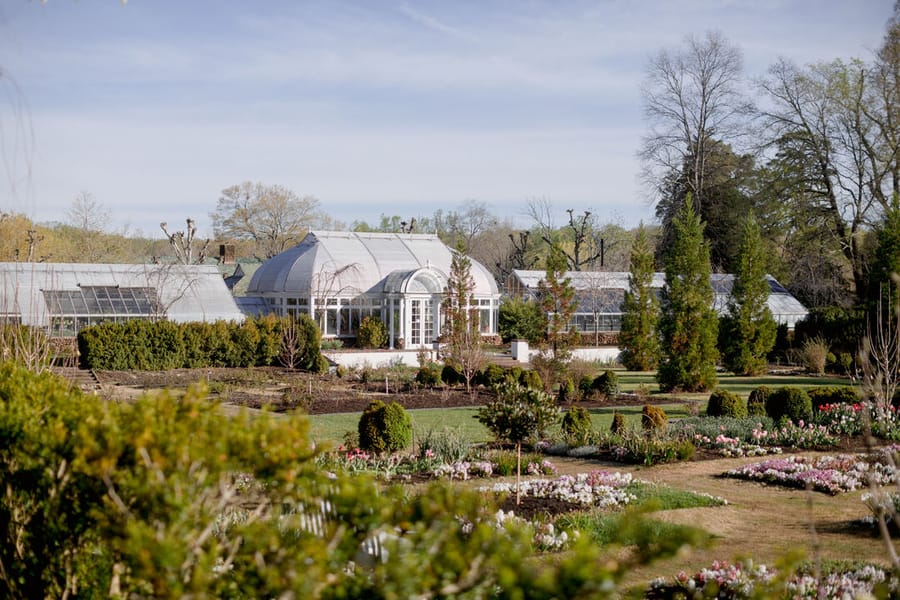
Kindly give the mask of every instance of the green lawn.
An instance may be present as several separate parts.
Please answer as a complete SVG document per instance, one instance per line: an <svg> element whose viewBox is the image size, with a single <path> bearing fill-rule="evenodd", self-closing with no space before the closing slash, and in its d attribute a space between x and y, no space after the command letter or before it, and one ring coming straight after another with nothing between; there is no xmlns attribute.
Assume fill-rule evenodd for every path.
<svg viewBox="0 0 900 600"><path fill-rule="evenodd" d="M771 388L786 386L805 388L824 386L841 386L852 385L847 378L832 376L769 375L753 377L740 377L730 374L719 374L719 380L718 387L737 393L746 398L753 389L761 385L765 385ZM633 392L642 385L649 388L650 393L655 395L660 393L655 377L655 372L640 372L616 371L621 392ZM708 399L709 393L670 395L681 399Z"/></svg>
<svg viewBox="0 0 900 600"><path fill-rule="evenodd" d="M463 438L473 443L489 441L492 435L474 418L478 408L460 408L424 409L410 410L415 436L431 429L457 428ZM804 388L823 386L850 385L845 377L769 375L754 377L738 377L728 374L719 376L719 387L737 393L746 399L752 389L762 385L775 388L789 385ZM339 445L347 431L356 431L360 413L340 413L310 416L311 438L319 443L326 441ZM692 394L666 394L675 401L660 405L671 418L690 416L691 407L704 415L709 392ZM600 431L609 430L613 413L617 411L623 413L628 427L639 428L642 406L614 407L590 408L594 429ZM651 399L661 399L654 372L631 372L616 370L621 392L633 392L642 385L647 386Z"/></svg>
<svg viewBox="0 0 900 600"><path fill-rule="evenodd" d="M487 429L476 420L477 408L463 407L459 408L423 409L409 410L415 437L431 429L457 429L464 438L472 443L489 441L491 436ZM341 444L345 431L356 431L360 413L341 413L339 414L316 415L310 416L310 436L318 443L328 440L337 444Z"/></svg>

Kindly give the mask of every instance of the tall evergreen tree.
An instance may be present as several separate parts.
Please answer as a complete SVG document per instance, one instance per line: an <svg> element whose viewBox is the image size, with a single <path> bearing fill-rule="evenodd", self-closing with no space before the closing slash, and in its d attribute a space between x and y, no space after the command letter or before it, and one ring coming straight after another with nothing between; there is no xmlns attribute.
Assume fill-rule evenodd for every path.
<svg viewBox="0 0 900 600"><path fill-rule="evenodd" d="M568 359L572 342L568 329L569 323L577 307L577 301L575 291L569 278L565 276L567 269L567 262L564 252L557 244L551 244L546 262L546 271L545 278L539 283L538 290L542 308L548 316L547 340L553 361L560 362Z"/></svg>
<svg viewBox="0 0 900 600"><path fill-rule="evenodd" d="M471 261L464 253L464 242L460 240L452 257L449 276L443 304L443 308L447 330L444 357L447 363L457 368L465 380L467 391L471 392L471 382L474 376L485 364L486 356L481 344L481 337L479 329L479 311L473 295L475 283L471 275Z"/></svg>
<svg viewBox="0 0 900 600"><path fill-rule="evenodd" d="M724 366L738 375L757 375L764 372L767 364L766 356L775 344L777 326L767 304L770 289L767 279L766 256L759 225L751 215L745 222L738 255L734 283L728 305L728 316L719 323Z"/></svg>
<svg viewBox="0 0 900 600"><path fill-rule="evenodd" d="M620 331L619 344L622 349L622 363L630 370L642 371L655 369L659 360L659 346L657 328L659 317L659 301L651 286L655 270L654 253L645 228L642 222L638 229L632 246L630 264L629 288L625 293L622 309L623 314Z"/></svg>
<svg viewBox="0 0 900 600"><path fill-rule="evenodd" d="M659 325L661 344L661 360L657 375L661 390L703 391L714 387L717 381L715 370L718 353L716 345L719 320L713 307L714 296L710 280L711 272L708 243L703 240L703 225L689 197L673 221L673 242L665 261L665 285L662 292L662 311Z"/></svg>

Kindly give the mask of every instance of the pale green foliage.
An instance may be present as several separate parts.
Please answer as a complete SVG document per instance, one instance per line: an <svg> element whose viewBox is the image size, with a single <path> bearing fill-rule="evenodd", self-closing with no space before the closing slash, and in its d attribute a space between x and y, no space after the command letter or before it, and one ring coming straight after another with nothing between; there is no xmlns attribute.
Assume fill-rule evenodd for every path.
<svg viewBox="0 0 900 600"><path fill-rule="evenodd" d="M385 346L388 340L388 336L386 326L378 317L366 316L361 321L358 329L357 338L357 345L361 348L380 348Z"/></svg>
<svg viewBox="0 0 900 600"><path fill-rule="evenodd" d="M525 387L517 382L503 382L495 388L498 398L479 409L477 419L494 434L498 440L519 444L533 438L540 437L547 428L557 420L558 410L553 397L540 390Z"/></svg>
<svg viewBox="0 0 900 600"><path fill-rule="evenodd" d="M329 475L316 469L305 416L226 416L196 388L179 397L168 393L144 397L133 403L107 403L72 390L59 379L0 364L0 476L5 486L0 501L0 597L14 599L74 596L77 576L77 597L235 599L260 598L593 598L614 596L615 582L633 567L652 558L653 553L612 563L600 561L601 549L585 539L577 541L571 551L551 561L535 561L528 530L512 527L499 534L494 525L494 506L484 495L440 483L412 493L407 488L378 486L366 476ZM532 407L528 421L539 431L556 413L545 394L510 384L504 399L522 401ZM373 560L361 551L361 542L378 536L387 560ZM504 429L516 438L531 427ZM305 524L309 517L324 516L316 528Z"/></svg>
<svg viewBox="0 0 900 600"><path fill-rule="evenodd" d="M660 321L662 359L658 370L657 379L662 390L702 391L714 387L717 381L715 367L718 356L717 346L718 318L713 307L713 292L710 282L709 248L703 237L703 224L693 208L693 201L689 196L673 222L674 234L673 243L666 257L665 275L666 281L662 294L662 315Z"/></svg>
<svg viewBox="0 0 900 600"><path fill-rule="evenodd" d="M652 281L655 270L654 253L648 238L646 230L642 222L637 231L632 248L630 265L629 288L625 293L622 309L623 314L619 339L619 344L622 349L622 362L628 370L644 371L656 368L659 358L659 343L657 329L659 314L659 301L652 287Z"/></svg>
<svg viewBox="0 0 900 600"><path fill-rule="evenodd" d="M776 324L767 305L770 290L766 276L766 257L759 226L754 218L750 217L746 221L737 259L738 263L732 292L728 305L729 317L723 320L720 334L722 341L723 362L728 369L739 375L757 375L764 372L767 364L766 356L775 344Z"/></svg>

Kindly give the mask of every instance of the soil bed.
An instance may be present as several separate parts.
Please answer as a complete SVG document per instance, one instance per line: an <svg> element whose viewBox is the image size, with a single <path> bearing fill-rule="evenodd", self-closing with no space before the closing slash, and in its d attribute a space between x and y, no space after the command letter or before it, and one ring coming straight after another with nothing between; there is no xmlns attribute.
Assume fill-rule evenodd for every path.
<svg viewBox="0 0 900 600"><path fill-rule="evenodd" d="M97 375L101 383L121 390L129 389L137 393L164 388L183 389L190 385L203 381L210 387L212 396L222 402L254 409L266 407L279 413L299 408L312 415L363 411L372 400L395 401L408 409L447 408L481 406L493 399L495 395L483 388L478 388L469 393L461 387L423 388L416 385L400 385L396 382L371 381L366 383L352 379L341 379L327 375L318 375L272 367L258 367L251 369L175 369L167 371L98 371ZM651 398L621 393L616 399L580 401L576 404L587 409L618 406L637 406L678 402L675 398L655 396Z"/></svg>

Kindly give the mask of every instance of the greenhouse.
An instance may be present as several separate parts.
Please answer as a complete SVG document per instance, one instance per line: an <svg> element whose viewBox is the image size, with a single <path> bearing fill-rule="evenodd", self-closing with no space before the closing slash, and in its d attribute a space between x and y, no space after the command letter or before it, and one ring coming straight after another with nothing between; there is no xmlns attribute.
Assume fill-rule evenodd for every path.
<svg viewBox="0 0 900 600"><path fill-rule="evenodd" d="M106 322L120 322L133 319L166 320L177 322L226 320L242 321L244 316L237 306L216 266L212 265L155 265L44 263L0 263L0 320L48 329L54 336L72 336L85 327Z"/></svg>
<svg viewBox="0 0 900 600"><path fill-rule="evenodd" d="M246 293L265 304L267 312L283 315L307 314L316 320L325 338L356 338L360 321L366 317L377 317L387 326L390 348L416 348L431 347L441 334L442 320L440 307L448 279L453 253L436 235L381 233L315 231L309 233L300 244L272 258L256 270ZM473 296L482 336L496 335L499 293L496 281L484 266L473 260L470 271L474 284Z"/></svg>
<svg viewBox="0 0 900 600"><path fill-rule="evenodd" d="M580 333L615 332L620 330L624 296L629 287L630 272L572 271L564 273L575 289L578 305L569 326ZM793 330L796 323L806 317L808 310L776 280L772 276L767 276L770 292L767 303L775 321ZM510 295L527 298L537 298L539 284L546 276L545 271L531 270L514 270L507 281L507 290ZM711 283L714 293L714 307L720 315L725 314L734 281L734 274L712 274ZM654 273L651 286L659 294L665 283L665 273Z"/></svg>

